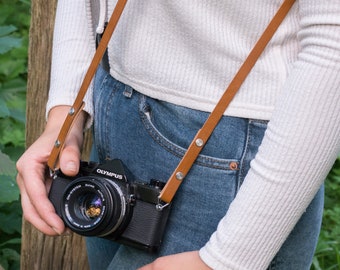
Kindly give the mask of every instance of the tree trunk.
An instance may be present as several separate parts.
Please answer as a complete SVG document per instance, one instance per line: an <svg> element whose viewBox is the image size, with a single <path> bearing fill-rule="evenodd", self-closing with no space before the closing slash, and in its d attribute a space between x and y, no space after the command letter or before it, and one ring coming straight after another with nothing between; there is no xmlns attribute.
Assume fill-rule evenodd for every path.
<svg viewBox="0 0 340 270"><path fill-rule="evenodd" d="M53 28L55 11L57 0L31 0L31 17L30 40L28 65L27 110L26 145L31 145L44 129L45 123L45 106L48 95L50 72L51 55ZM61 269L65 270L70 269L80 269L85 270L90 268L88 266L84 238L74 234L70 236L52 237L45 236L28 223L23 220L22 237L21 262L21 270L40 270ZM84 153L86 158L90 143L90 136L86 135Z"/></svg>

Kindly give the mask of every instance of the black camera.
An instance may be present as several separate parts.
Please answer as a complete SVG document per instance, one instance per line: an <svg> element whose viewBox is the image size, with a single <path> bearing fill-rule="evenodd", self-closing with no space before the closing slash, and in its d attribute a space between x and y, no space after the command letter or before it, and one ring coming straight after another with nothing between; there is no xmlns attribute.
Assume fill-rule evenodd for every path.
<svg viewBox="0 0 340 270"><path fill-rule="evenodd" d="M124 244L136 247L147 251L154 252L158 250L160 246L170 210L170 205L165 205L159 202L159 194L165 183L156 180L152 180L148 183L143 183L135 182L131 174L119 159L114 159L101 164L90 162L81 162L79 174L75 177L68 177L64 175L59 171L55 173L49 194L49 198L55 208L57 213L63 220L67 227L76 233L85 236L94 236L101 237Z"/></svg>

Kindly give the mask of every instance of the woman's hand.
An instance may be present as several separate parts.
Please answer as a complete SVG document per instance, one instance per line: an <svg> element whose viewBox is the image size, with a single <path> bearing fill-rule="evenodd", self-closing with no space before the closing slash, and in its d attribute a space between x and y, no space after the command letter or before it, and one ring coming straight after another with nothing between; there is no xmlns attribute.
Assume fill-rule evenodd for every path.
<svg viewBox="0 0 340 270"><path fill-rule="evenodd" d="M206 265L201 259L198 253L198 251L193 251L189 252L186 252L167 256L161 257L157 259L152 263L144 266L138 270L211 270L211 268Z"/></svg>
<svg viewBox="0 0 340 270"><path fill-rule="evenodd" d="M47 161L65 118L70 108L69 106L59 106L54 108L50 111L46 127L42 134L25 152L20 158L17 163L17 182L20 190L23 213L24 218L42 232L48 235L59 235L63 233L65 229L64 223L56 213L54 208L48 197L48 193L51 183L47 166ZM64 174L71 176L77 175L79 169L80 151L83 141L83 130L86 114L82 112L76 121L66 140L64 148L60 156L60 167Z"/></svg>

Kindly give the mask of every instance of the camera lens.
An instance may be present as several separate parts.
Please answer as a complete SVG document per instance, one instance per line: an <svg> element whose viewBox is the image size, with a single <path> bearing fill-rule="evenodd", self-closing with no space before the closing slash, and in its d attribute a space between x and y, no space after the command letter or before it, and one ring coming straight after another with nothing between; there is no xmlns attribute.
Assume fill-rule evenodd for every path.
<svg viewBox="0 0 340 270"><path fill-rule="evenodd" d="M104 178L94 177L81 177L71 182L67 187L64 193L61 210L62 217L68 227L76 233L87 236L105 236L109 234L113 234L121 229L130 217L130 207L126 199L126 191L124 187L119 185L115 182Z"/></svg>
<svg viewBox="0 0 340 270"><path fill-rule="evenodd" d="M94 193L90 193L79 197L79 209L81 214L86 218L90 219L94 219L99 217L102 211L102 201L100 197L96 194Z"/></svg>

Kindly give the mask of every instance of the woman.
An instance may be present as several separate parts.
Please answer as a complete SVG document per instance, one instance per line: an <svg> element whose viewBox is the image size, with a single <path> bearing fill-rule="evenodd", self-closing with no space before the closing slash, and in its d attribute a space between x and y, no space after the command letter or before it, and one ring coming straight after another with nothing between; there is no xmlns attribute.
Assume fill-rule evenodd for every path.
<svg viewBox="0 0 340 270"><path fill-rule="evenodd" d="M322 209L322 183L339 152L340 18L340 7L337 1L299 0L295 4L242 86L176 195L160 252L154 256L127 246L119 246L105 239L87 238L90 265L94 269L235 269L309 269L320 228ZM178 163L196 132L202 125L237 70L280 5L282 1L211 1L204 3L189 1L150 1L129 1L108 48L110 72L99 69L94 83L85 99L85 108L68 138L60 159L62 172L73 177L78 171L83 128L94 122L94 145L100 162L119 157L137 179L148 182L151 178L166 181ZM48 123L43 134L24 154L18 162L18 182L22 196L22 204L25 218L43 232L50 235L62 234L66 228L47 198L45 179L46 161L64 118L72 104L95 49L95 30L101 34L105 22L113 10L116 1L63 1L58 1L54 41L50 96L47 106Z"/></svg>

